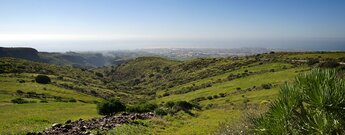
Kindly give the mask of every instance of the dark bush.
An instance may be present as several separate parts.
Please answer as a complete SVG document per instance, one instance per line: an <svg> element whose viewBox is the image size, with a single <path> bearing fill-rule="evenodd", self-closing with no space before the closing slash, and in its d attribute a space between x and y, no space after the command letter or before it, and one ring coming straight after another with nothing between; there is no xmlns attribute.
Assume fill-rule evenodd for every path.
<svg viewBox="0 0 345 135"><path fill-rule="evenodd" d="M207 98L208 100L212 100L214 98L212 96L208 96Z"/></svg>
<svg viewBox="0 0 345 135"><path fill-rule="evenodd" d="M37 83L44 84L48 84L52 81L51 80L48 76L44 75L40 75L36 76L35 80Z"/></svg>
<svg viewBox="0 0 345 135"><path fill-rule="evenodd" d="M15 98L17 99L12 99L11 101L12 103L21 104L28 103L30 102L26 100L21 98Z"/></svg>
<svg viewBox="0 0 345 135"><path fill-rule="evenodd" d="M215 99L220 97L218 95L214 95L213 98Z"/></svg>
<svg viewBox="0 0 345 135"><path fill-rule="evenodd" d="M99 114L104 115L109 115L115 113L122 112L120 111L125 111L126 107L123 103L116 99L112 98L112 99L100 102L101 103L97 104L97 109Z"/></svg>
<svg viewBox="0 0 345 135"><path fill-rule="evenodd" d="M77 100L73 98L72 98L67 101L69 102L77 102Z"/></svg>
<svg viewBox="0 0 345 135"><path fill-rule="evenodd" d="M221 97L225 97L226 96L225 93L219 93L220 98Z"/></svg>
<svg viewBox="0 0 345 135"><path fill-rule="evenodd" d="M59 80L63 80L63 76L58 76L57 79Z"/></svg>
<svg viewBox="0 0 345 135"><path fill-rule="evenodd" d="M320 62L319 59L308 59L307 65L308 64L309 65L313 65Z"/></svg>
<svg viewBox="0 0 345 135"><path fill-rule="evenodd" d="M335 68L341 65L337 62L333 60L330 61L327 61L320 64L320 67L325 68Z"/></svg>
<svg viewBox="0 0 345 135"><path fill-rule="evenodd" d="M161 96L166 97L164 96L169 96L171 94L167 93L165 93Z"/></svg>
<svg viewBox="0 0 345 135"><path fill-rule="evenodd" d="M98 72L96 72L95 75L99 77L103 77L103 74Z"/></svg>
<svg viewBox="0 0 345 135"><path fill-rule="evenodd" d="M272 84L262 84L262 88L267 89L271 89L272 88Z"/></svg>
<svg viewBox="0 0 345 135"><path fill-rule="evenodd" d="M195 106L194 105L186 101L179 101L175 102L175 104L174 108L178 109L176 110L181 110L186 111L191 109Z"/></svg>
<svg viewBox="0 0 345 135"><path fill-rule="evenodd" d="M48 103L48 101L46 100L41 100L40 103Z"/></svg>
<svg viewBox="0 0 345 135"><path fill-rule="evenodd" d="M160 116L164 116L168 114L166 110L165 112L165 110L161 108L157 108L154 112L155 112L155 114Z"/></svg>
<svg viewBox="0 0 345 135"><path fill-rule="evenodd" d="M191 102L199 102L207 99L204 97L197 97L199 98L192 99Z"/></svg>
<svg viewBox="0 0 345 135"><path fill-rule="evenodd" d="M142 104L138 104L131 106L130 105L127 109L128 112L135 112L139 113L148 112L153 112L158 106L156 104L150 103L140 103Z"/></svg>
<svg viewBox="0 0 345 135"><path fill-rule="evenodd" d="M25 93L21 90L17 90L16 93L18 95L23 95Z"/></svg>
<svg viewBox="0 0 345 135"><path fill-rule="evenodd" d="M20 79L16 81L20 82L18 83L25 83L25 80Z"/></svg>
<svg viewBox="0 0 345 135"><path fill-rule="evenodd" d="M167 104L166 102L164 106L168 108L172 108L175 104L174 102L170 101L167 102Z"/></svg>

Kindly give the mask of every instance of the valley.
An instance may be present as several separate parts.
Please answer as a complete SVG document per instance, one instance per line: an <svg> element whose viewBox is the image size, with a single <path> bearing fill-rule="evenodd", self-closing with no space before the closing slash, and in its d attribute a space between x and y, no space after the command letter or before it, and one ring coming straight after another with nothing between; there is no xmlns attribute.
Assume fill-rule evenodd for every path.
<svg viewBox="0 0 345 135"><path fill-rule="evenodd" d="M112 98L116 98L127 106L127 112L156 112L156 117L145 120L135 120L109 130L94 129L90 132L94 134L129 134L133 133L162 135L221 134L225 132L224 125L229 125L232 132L244 131L247 123L243 122L251 115L257 116L266 112L271 104L277 99L281 87L286 83L291 83L299 74L308 72L313 69L334 66L342 71L344 67L341 63L345 60L345 52L272 52L247 56L218 58L198 58L187 60L175 60L158 57L138 57L118 65L88 69L76 67L69 65L57 65L21 59L4 57L0 58L0 134L25 134L29 132L38 132L50 127L53 123L63 123L68 120L89 119L102 117L97 111L97 104ZM194 106L189 109L176 110L175 106L181 101L186 101ZM46 75L52 80L47 84L36 83L35 78L39 75ZM150 104L155 106L153 110L145 108L141 110L135 107Z"/></svg>

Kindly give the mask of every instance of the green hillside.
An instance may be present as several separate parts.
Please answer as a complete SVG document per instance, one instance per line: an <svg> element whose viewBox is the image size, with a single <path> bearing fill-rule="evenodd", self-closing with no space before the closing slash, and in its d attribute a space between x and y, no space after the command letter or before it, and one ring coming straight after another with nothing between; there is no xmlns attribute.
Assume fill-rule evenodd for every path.
<svg viewBox="0 0 345 135"><path fill-rule="evenodd" d="M178 61L157 57L142 57L131 60L126 63L116 66L103 67L95 69L85 69L68 66L60 66L11 58L0 58L0 134L15 133L23 133L31 131L40 131L57 122L61 123L70 119L75 120L80 118L87 119L99 116L96 109L96 104L110 98L116 98L130 107L142 102L156 103L159 109L168 110L167 103L185 101L194 105L194 109L174 112L148 120L142 120L112 129L109 133L120 133L126 134L128 130L151 134L175 135L192 134L218 134L225 128L221 125L233 125L244 120L249 113L260 114L264 113L270 105L278 97L280 87L287 82L291 82L297 75L318 67L325 67L334 66L341 71L344 66L338 63L344 62L345 53L337 52L312 52L310 53L271 53L252 56L221 58L201 58L185 61ZM48 84L40 84L35 81L36 75L47 75L52 81ZM26 102L22 104L17 104L19 99Z"/></svg>

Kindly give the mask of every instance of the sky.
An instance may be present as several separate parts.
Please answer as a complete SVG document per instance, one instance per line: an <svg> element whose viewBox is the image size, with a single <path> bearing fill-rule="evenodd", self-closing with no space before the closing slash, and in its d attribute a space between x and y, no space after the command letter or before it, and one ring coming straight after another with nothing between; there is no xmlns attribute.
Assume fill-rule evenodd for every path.
<svg viewBox="0 0 345 135"><path fill-rule="evenodd" d="M41 51L80 51L155 48L197 48L201 47L214 48L229 48L252 47L327 50L345 50L345 0L340 0L0 0L0 46L11 47L25 46L36 48Z"/></svg>

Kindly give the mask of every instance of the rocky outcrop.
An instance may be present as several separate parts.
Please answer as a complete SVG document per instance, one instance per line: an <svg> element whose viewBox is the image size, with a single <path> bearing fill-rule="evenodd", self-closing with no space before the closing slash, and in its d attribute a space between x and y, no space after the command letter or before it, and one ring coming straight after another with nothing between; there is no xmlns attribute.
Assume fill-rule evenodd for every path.
<svg viewBox="0 0 345 135"><path fill-rule="evenodd" d="M92 135L89 131L94 129L107 130L114 128L122 124L125 124L137 119L149 119L155 116L153 115L155 114L148 112L150 113L130 113L132 114L125 113L115 116L107 116L100 118L94 118L89 120L85 120L81 119L74 121L69 120L65 122L65 124L56 123L52 125L53 126L43 131L35 133L27 133L27 135Z"/></svg>

